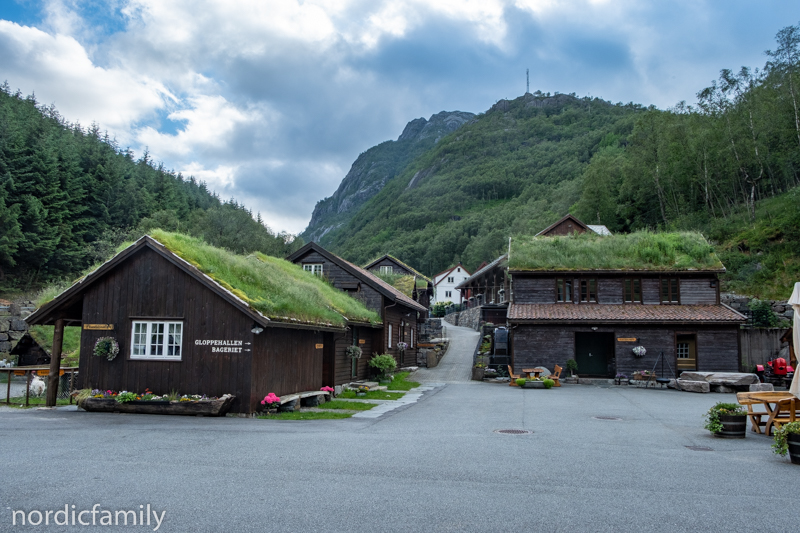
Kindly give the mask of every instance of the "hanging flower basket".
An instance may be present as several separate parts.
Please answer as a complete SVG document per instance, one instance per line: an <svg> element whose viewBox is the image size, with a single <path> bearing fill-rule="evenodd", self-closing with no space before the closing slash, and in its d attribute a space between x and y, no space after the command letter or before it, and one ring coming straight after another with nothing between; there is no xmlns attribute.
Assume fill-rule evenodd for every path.
<svg viewBox="0 0 800 533"><path fill-rule="evenodd" d="M119 354L119 345L115 339L111 337L101 337L96 342L93 349L93 355L100 357L104 357L111 361Z"/></svg>
<svg viewBox="0 0 800 533"><path fill-rule="evenodd" d="M346 351L347 355L353 359L360 359L362 355L362 350L359 346L351 345L346 348Z"/></svg>
<svg viewBox="0 0 800 533"><path fill-rule="evenodd" d="M635 357L639 358L643 357L646 353L646 351L645 347L640 345L633 348L632 351Z"/></svg>

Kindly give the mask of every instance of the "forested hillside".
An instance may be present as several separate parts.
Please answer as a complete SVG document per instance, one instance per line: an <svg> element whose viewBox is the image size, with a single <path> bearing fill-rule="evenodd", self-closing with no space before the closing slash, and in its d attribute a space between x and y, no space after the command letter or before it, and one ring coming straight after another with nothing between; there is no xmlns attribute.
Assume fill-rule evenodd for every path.
<svg viewBox="0 0 800 533"><path fill-rule="evenodd" d="M800 28L791 25L777 34L775 50L767 52L767 64L761 69L722 70L718 79L705 89L698 89L696 105L679 104L669 110L563 95L528 94L511 101L502 101L409 163L334 236L330 247L351 260L363 262L384 252L394 254L430 275L461 259L469 269L502 253L512 236L536 233L569 211L588 223L606 224L614 233L645 229L699 229L717 245L728 270L726 286L754 295L786 298L785 284L800 275L797 188L800 183Z"/></svg>
<svg viewBox="0 0 800 533"><path fill-rule="evenodd" d="M129 150L121 149L95 125L87 129L64 121L55 108L37 105L34 97L11 92L7 83L0 86L0 290L27 290L60 278L72 277L97 261L105 260L120 242L137 237L154 227L181 231L204 237L208 242L240 252L259 251L281 256L288 251L285 235L275 235L235 201L223 202L202 183L167 170L153 162L146 153L137 160Z"/></svg>

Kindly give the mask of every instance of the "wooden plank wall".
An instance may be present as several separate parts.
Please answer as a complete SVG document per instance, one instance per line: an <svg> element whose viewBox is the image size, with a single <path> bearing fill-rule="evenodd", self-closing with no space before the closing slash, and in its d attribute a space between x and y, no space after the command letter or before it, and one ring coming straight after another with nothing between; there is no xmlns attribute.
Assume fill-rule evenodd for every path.
<svg viewBox="0 0 800 533"><path fill-rule="evenodd" d="M642 288L643 304L661 304L660 283L660 278L642 278Z"/></svg>
<svg viewBox="0 0 800 533"><path fill-rule="evenodd" d="M698 278L696 279L681 279L680 284L680 301L682 305L713 304L717 304L717 287L712 287L711 285L715 278Z"/></svg>
<svg viewBox="0 0 800 533"><path fill-rule="evenodd" d="M624 299L623 278L617 278L599 278L597 290L598 303L607 304L624 304Z"/></svg>
<svg viewBox="0 0 800 533"><path fill-rule="evenodd" d="M147 388L158 394L165 394L175 390L182 394L203 394L219 396L228 392L237 396L232 410L239 411L249 405L252 352L230 353L211 352L211 346L196 346L193 341L208 339L252 341L252 320L161 256L149 249L143 249L89 288L84 295L83 323L113 323L116 329L112 332L83 330L81 341L80 372L81 387L143 392ZM145 360L131 360L132 317L183 320L182 361ZM101 336L113 336L120 345L120 354L112 361L92 356L94 342Z"/></svg>
<svg viewBox="0 0 800 533"><path fill-rule="evenodd" d="M697 333L698 370L735 372L739 370L738 326L724 327L698 327L692 328L619 325L615 326L598 326L596 332L613 332L616 338L638 338L635 342L615 341L615 372L622 372L630 376L634 370L652 369L661 351L667 356L672 368L676 369L675 333ZM593 332L589 326L547 325L530 325L520 324L513 332L513 365L516 373L525 368L541 365L552 370L556 363L566 369L566 360L575 357L574 337L576 332ZM647 354L640 359L632 355L632 347L643 344L647 349Z"/></svg>
<svg viewBox="0 0 800 533"><path fill-rule="evenodd" d="M781 328L748 328L739 330L739 334L741 346L741 361L742 371L749 372L754 365L765 365L767 361L774 359L783 346L780 340L781 336L788 330Z"/></svg>
<svg viewBox="0 0 800 533"><path fill-rule="evenodd" d="M393 267L393 274L411 275L415 275L410 271L389 258L384 258L384 259L372 266L369 270L375 273L380 273L380 266L389 266Z"/></svg>
<svg viewBox="0 0 800 533"><path fill-rule="evenodd" d="M419 333L417 327L416 311L398 303L397 305L391 305L386 307L384 319L383 340L382 346L376 348L376 353L388 353L394 356L398 361L400 366L416 366L417 344L419 341ZM401 340L409 344L409 348L404 353L402 359L396 343ZM388 324L392 324L392 345L391 349L387 347ZM404 337L400 339L400 325L401 321L405 322L404 333ZM414 348L410 348L410 333L413 328L414 332Z"/></svg>
<svg viewBox="0 0 800 533"><path fill-rule="evenodd" d="M515 275L512 280L513 288L513 297L514 303L526 304L543 303L555 303L556 299L556 291L555 287L556 281L555 277L550 278L528 277L521 275Z"/></svg>
<svg viewBox="0 0 800 533"><path fill-rule="evenodd" d="M324 350L324 333L315 331L270 327L255 337L252 373L252 393L249 407L251 412L256 410L261 399L271 391L279 396L298 392L316 390L323 386L322 374Z"/></svg>
<svg viewBox="0 0 800 533"><path fill-rule="evenodd" d="M362 357L358 360L357 375L354 379L351 376L351 362L350 358L346 353L346 348L353 343L353 329L349 329L345 334L334 333L336 346L335 361L335 383L331 385L340 385L348 383L355 380L366 379L370 376L370 370L368 363L374 352L373 346L375 334L381 331L380 329L365 327L355 327L358 338L365 341L364 344L358 344L362 349Z"/></svg>

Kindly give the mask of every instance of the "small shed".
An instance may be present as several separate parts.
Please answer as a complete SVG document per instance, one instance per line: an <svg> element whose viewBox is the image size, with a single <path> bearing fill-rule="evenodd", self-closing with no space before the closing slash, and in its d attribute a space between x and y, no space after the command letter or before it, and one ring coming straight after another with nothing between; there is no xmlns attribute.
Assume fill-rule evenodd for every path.
<svg viewBox="0 0 800 533"><path fill-rule="evenodd" d="M287 261L257 253L244 258L187 236L157 230L138 240L25 319L29 324L56 325L53 359L61 358L57 340L64 325L81 325L80 387L143 392L146 388L160 395L175 390L182 394L236 395L232 412L255 412L261 399L270 392L280 395L319 389L334 384L330 361L337 339L352 337L353 329L380 330L380 317L362 304ZM113 337L119 345L119 355L111 360L93 355L93 346L100 337Z"/></svg>
<svg viewBox="0 0 800 533"><path fill-rule="evenodd" d="M17 366L22 366L45 365L50 364L51 357L47 350L40 345L31 335L30 332L25 332L14 347L9 353L13 356L17 356Z"/></svg>

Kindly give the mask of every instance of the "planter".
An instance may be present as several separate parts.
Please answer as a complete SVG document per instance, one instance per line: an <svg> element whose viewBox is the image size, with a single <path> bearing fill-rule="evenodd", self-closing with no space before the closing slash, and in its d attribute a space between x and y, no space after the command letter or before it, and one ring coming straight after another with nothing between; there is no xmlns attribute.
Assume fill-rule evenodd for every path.
<svg viewBox="0 0 800 533"><path fill-rule="evenodd" d="M790 433L787 437L788 449L789 457L792 464L800 465L800 434Z"/></svg>
<svg viewBox="0 0 800 533"><path fill-rule="evenodd" d="M484 379L485 375L485 368L473 368L472 371L472 380L481 381Z"/></svg>
<svg viewBox="0 0 800 533"><path fill-rule="evenodd" d="M78 402L78 406L89 412L115 412L139 414L154 414L200 416L224 416L230 409L236 396L226 395L216 400L191 401L187 402L173 401L133 401L119 404L115 399L97 398L86 398Z"/></svg>
<svg viewBox="0 0 800 533"><path fill-rule="evenodd" d="M544 382L542 381L526 381L526 382L523 387L524 388L537 389L545 389Z"/></svg>
<svg viewBox="0 0 800 533"><path fill-rule="evenodd" d="M366 393L362 392L357 392L356 395L358 397L362 397L366 396Z"/></svg>
<svg viewBox="0 0 800 533"><path fill-rule="evenodd" d="M719 419L722 424L723 428L720 432L714 435L721 438L745 438L746 434L747 415L720 415Z"/></svg>

